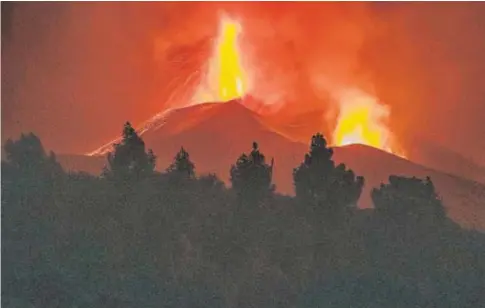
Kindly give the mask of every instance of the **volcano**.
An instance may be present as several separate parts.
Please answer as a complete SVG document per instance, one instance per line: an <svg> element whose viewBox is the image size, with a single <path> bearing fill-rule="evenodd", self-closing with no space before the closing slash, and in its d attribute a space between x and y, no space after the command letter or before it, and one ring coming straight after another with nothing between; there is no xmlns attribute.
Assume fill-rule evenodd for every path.
<svg viewBox="0 0 485 308"><path fill-rule="evenodd" d="M278 193L293 195L292 170L300 164L309 148L308 144L291 140L275 130L273 123L250 109L257 103L253 98L248 97L221 103L208 103L172 110L161 117L157 117L142 126L141 134L148 148L152 148L157 156L157 169L163 170L171 163L176 152L183 146L190 154L198 174L215 173L229 185L229 168L243 152L249 152L253 141L257 142L268 160L274 159L274 168L273 179ZM365 187L358 204L362 208L372 207L370 195L371 189L388 180L389 175L415 176L422 178L430 176L442 198L449 215L457 222L466 227L485 230L485 185L473 180L427 167L410 161L382 150L362 145L334 146L334 160L338 163L344 163L358 174L365 177ZM109 144L101 148L100 155L86 156L60 155L59 159L66 169L99 173L105 162L103 151L109 149Z"/></svg>
<svg viewBox="0 0 485 308"><path fill-rule="evenodd" d="M326 110L313 110L298 114L279 108L288 104L269 105L252 97L258 85L253 75L254 71L243 47L247 46L241 41L242 23L225 15L221 19L217 36L214 41L213 52L207 63L207 68L203 74L192 99L165 110L139 126L138 132L157 156L157 168L162 171L171 163L175 154L182 146L189 152L198 174L215 173L228 184L230 167L243 152L249 152L254 141L258 142L261 150L269 161L274 159L273 180L278 193L292 195L293 191L292 170L301 163L309 147L308 142L313 134L321 130L325 120ZM338 113L335 130L327 140L334 145L348 145L334 148L334 160L338 163L343 162L358 174L365 177L366 183L358 206L364 208L371 207L370 190L387 181L390 175L416 176L423 178L430 175L442 197L450 216L464 226L485 229L485 191L485 185L473 180L485 179L485 172L472 172L473 167L462 168L464 160L457 160L457 155L445 155L441 162L426 155L412 155L421 158L413 162L401 157L411 157L400 151L398 143L385 123L390 109L376 97L352 85L331 84L328 95L338 104ZM114 140L83 157L69 156L59 157L67 169L100 172L107 154L118 140ZM416 162L432 162L422 165ZM192 89L183 89L190 93Z"/></svg>

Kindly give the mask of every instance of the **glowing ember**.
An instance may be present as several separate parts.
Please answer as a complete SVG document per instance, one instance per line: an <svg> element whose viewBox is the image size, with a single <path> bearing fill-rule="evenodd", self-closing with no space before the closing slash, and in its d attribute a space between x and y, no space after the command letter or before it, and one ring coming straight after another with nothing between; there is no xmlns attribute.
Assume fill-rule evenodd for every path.
<svg viewBox="0 0 485 308"><path fill-rule="evenodd" d="M345 91L339 96L339 114L333 136L333 143L338 146L353 144L362 144L378 148L403 157L403 153L393 147L392 135L385 123L389 115L389 111L388 107L379 103L377 99L359 90L354 89Z"/></svg>
<svg viewBox="0 0 485 308"><path fill-rule="evenodd" d="M248 83L247 82L247 74L243 68L241 53L238 40L242 30L241 25L237 22L227 17L221 19L218 36L215 43L215 48L213 57L209 60L209 66L206 78L206 83L201 85L195 95L194 102L220 101L221 102L230 100L241 97L247 92Z"/></svg>

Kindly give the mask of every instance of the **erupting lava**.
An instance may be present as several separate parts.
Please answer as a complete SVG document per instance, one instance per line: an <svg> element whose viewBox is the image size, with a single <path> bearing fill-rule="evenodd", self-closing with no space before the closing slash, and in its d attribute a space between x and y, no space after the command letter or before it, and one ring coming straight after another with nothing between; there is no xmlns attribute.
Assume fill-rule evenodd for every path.
<svg viewBox="0 0 485 308"><path fill-rule="evenodd" d="M248 70L244 65L241 50L239 44L239 37L242 32L242 27L238 22L224 15L220 21L218 35L214 43L213 53L207 63L207 69L204 73L191 101L177 107L184 107L209 102L218 102L222 103L242 97L250 92L250 80ZM339 104L339 113L335 130L332 137L333 145L340 146L352 144L361 144L371 146L404 157L403 153L396 149L390 132L384 122L389 115L388 107L379 103L376 98L356 88L344 88L343 91L334 92L335 97ZM170 107L142 124L138 131L142 134L153 127L158 127L164 124L164 117L174 109ZM104 154L112 149L112 144L119 141L119 137L87 155L97 155ZM336 87L329 87L330 90Z"/></svg>
<svg viewBox="0 0 485 308"><path fill-rule="evenodd" d="M243 69L243 61L239 45L239 36L242 31L241 25L236 21L224 15L220 21L218 34L214 48L214 52L208 63L208 70L202 77L201 83L197 89L191 101L177 107L185 107L210 102L225 102L242 97L248 92L249 84L248 72ZM168 108L141 124L137 130L140 135L152 128L163 125L165 116L171 112L174 108ZM111 151L114 143L118 142L122 139L118 137L97 149L86 154L90 156L99 155L103 155Z"/></svg>
<svg viewBox="0 0 485 308"><path fill-rule="evenodd" d="M389 111L388 107L379 103L377 99L357 89L344 91L340 96L339 101L340 109L336 127L333 134L333 143L338 146L353 144L361 144L370 146L381 149L399 156L404 157L403 153L394 147L391 133L384 122L389 117Z"/></svg>
<svg viewBox="0 0 485 308"><path fill-rule="evenodd" d="M242 31L241 25L236 21L224 16L220 23L218 36L216 40L214 53L208 64L209 65L207 73L205 77L206 82L201 84L194 97L194 102L197 103L212 101L213 102L223 102L241 97L248 92L248 80L247 73L243 67L241 52L239 45L239 36Z"/></svg>

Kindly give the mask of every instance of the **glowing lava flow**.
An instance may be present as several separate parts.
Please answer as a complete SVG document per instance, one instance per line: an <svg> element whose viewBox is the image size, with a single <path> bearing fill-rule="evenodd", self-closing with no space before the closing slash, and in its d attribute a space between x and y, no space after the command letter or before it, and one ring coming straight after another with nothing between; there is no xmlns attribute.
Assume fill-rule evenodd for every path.
<svg viewBox="0 0 485 308"><path fill-rule="evenodd" d="M381 149L399 156L404 157L404 153L395 148L391 133L384 122L389 117L389 111L388 107L379 103L377 99L359 90L354 89L346 91L339 97L339 115L337 119L337 124L333 134L333 143L338 146L354 144L361 144L370 146Z"/></svg>
<svg viewBox="0 0 485 308"><path fill-rule="evenodd" d="M196 92L193 101L197 103L212 101L213 102L222 102L241 97L248 92L248 80L247 73L243 67L241 52L239 45L239 36L242 31L241 25L237 22L226 16L221 19L219 29L219 33L215 43L214 54L208 63L209 67L205 79L205 83L202 83Z"/></svg>

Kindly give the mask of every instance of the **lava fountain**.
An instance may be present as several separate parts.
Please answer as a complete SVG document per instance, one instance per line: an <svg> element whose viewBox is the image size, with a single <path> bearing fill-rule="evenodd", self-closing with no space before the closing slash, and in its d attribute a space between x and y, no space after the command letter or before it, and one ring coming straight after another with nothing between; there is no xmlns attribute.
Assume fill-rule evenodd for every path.
<svg viewBox="0 0 485 308"><path fill-rule="evenodd" d="M239 38L242 31L241 24L235 20L225 15L220 20L218 33L215 42L212 56L208 60L205 73L201 77L201 82L195 90L192 100L177 106L178 108L190 106L208 102L225 102L242 97L248 92L249 84L248 74L243 65L243 60L239 42ZM155 115L151 118L140 125L137 129L138 133L141 135L153 127L158 127L163 125L165 117L174 109L169 107ZM85 154L90 156L103 155L111 151L114 143L119 142L122 138L118 137L97 149Z"/></svg>
<svg viewBox="0 0 485 308"><path fill-rule="evenodd" d="M339 112L335 129L333 133L333 141L334 145L341 146L353 144L361 144L377 148L402 157L405 157L404 153L398 148L392 134L385 123L389 116L389 107L380 103L376 98L358 89L343 90L337 98L339 105Z"/></svg>
<svg viewBox="0 0 485 308"><path fill-rule="evenodd" d="M208 62L208 68L202 82L195 93L192 104L207 102L223 102L241 97L248 92L248 75L244 68L242 55L239 40L242 30L241 24L235 20L223 15L220 22L218 35L215 42L213 55Z"/></svg>
<svg viewBox="0 0 485 308"><path fill-rule="evenodd" d="M213 52L206 65L203 69L200 83L194 92L192 99L178 108L209 102L217 102L222 103L242 97L251 91L251 80L247 64L244 61L240 46L240 37L242 33L242 27L239 22L223 14L219 24L218 34L214 41ZM330 88L338 104L339 110L336 126L332 136L333 145L340 146L352 144L362 144L374 147L404 157L403 153L397 149L391 133L385 123L389 115L389 108L381 103L374 97L357 88L342 88L334 86ZM168 108L142 124L137 130L141 134L153 127L163 125L163 118L174 109ZM111 150L113 142L118 142L120 137L106 144L87 155L99 155L104 154ZM336 87L342 90L335 91Z"/></svg>

